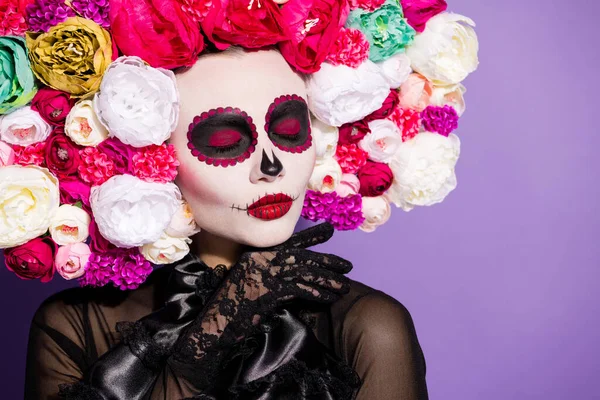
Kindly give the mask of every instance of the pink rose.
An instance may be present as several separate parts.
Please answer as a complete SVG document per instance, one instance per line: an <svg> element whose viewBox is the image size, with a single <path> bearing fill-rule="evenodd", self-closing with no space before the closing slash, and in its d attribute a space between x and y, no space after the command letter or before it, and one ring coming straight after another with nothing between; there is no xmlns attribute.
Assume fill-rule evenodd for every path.
<svg viewBox="0 0 600 400"><path fill-rule="evenodd" d="M400 2L406 18L409 24L418 32L423 32L425 28L427 21L434 16L446 10L447 8L447 4L445 0L401 0Z"/></svg>
<svg viewBox="0 0 600 400"><path fill-rule="evenodd" d="M0 167L5 166L13 165L15 162L15 153L12 147L6 143L2 141L0 141Z"/></svg>
<svg viewBox="0 0 600 400"><path fill-rule="evenodd" d="M193 66L204 47L203 38L194 19L182 9L180 2L175 0L110 0L110 25L112 29L112 37L114 42L124 55L133 56L138 56L155 68L160 67L168 69L185 66Z"/></svg>
<svg viewBox="0 0 600 400"><path fill-rule="evenodd" d="M312 73L317 71L328 56L331 49L345 23L349 13L348 0L290 0L282 8L284 24L289 27L291 36L289 40L280 43L279 48L287 62L299 71L306 73Z"/></svg>
<svg viewBox="0 0 600 400"><path fill-rule="evenodd" d="M364 118L365 121L368 122L379 119L384 119L389 117L397 106L399 102L399 96L397 90L392 89L382 105L381 108Z"/></svg>
<svg viewBox="0 0 600 400"><path fill-rule="evenodd" d="M360 182L357 176L353 174L343 174L340 182L334 191L341 197L346 197L351 195L355 195L359 192L360 186Z"/></svg>
<svg viewBox="0 0 600 400"><path fill-rule="evenodd" d="M201 28L211 42L219 49L224 50L233 44L248 48L258 48L273 45L287 39L287 35L279 6L275 2L268 0L214 0L211 9L201 22Z"/></svg>
<svg viewBox="0 0 600 400"><path fill-rule="evenodd" d="M392 183L394 175L389 166L386 164L370 161L367 162L358 172L358 178L360 182L360 194L367 197L374 197L382 195L387 190L388 190Z"/></svg>
<svg viewBox="0 0 600 400"><path fill-rule="evenodd" d="M43 238L39 237L31 240L24 244L16 247L4 249L4 254L6 267L20 278L26 280L39 279L43 282L47 282L51 280L55 271L54 268L54 257L57 251L57 244L48 236Z"/></svg>
<svg viewBox="0 0 600 400"><path fill-rule="evenodd" d="M63 128L57 128L46 142L45 153L45 159L48 167L57 177L62 178L74 174L77 172L80 161L79 149L77 147L64 133Z"/></svg>
<svg viewBox="0 0 600 400"><path fill-rule="evenodd" d="M89 258L91 254L91 251L88 245L84 243L76 243L59 247L54 263L55 269L64 279L69 280L81 277L85 273L85 269L88 263Z"/></svg>
<svg viewBox="0 0 600 400"><path fill-rule="evenodd" d="M59 183L60 197L60 204L74 204L80 201L84 210L91 214L91 210L89 198L90 198L91 187L76 176L70 176L60 179Z"/></svg>
<svg viewBox="0 0 600 400"><path fill-rule="evenodd" d="M433 90L433 84L427 80L424 76L413 72L401 86L399 90L399 102L400 106L406 109L411 109L421 112L430 104L430 100Z"/></svg>
<svg viewBox="0 0 600 400"><path fill-rule="evenodd" d="M32 101L31 108L39 113L43 120L52 125L64 126L67 115L75 103L74 99L71 99L69 94L56 90L47 87L43 87L37 92Z"/></svg>

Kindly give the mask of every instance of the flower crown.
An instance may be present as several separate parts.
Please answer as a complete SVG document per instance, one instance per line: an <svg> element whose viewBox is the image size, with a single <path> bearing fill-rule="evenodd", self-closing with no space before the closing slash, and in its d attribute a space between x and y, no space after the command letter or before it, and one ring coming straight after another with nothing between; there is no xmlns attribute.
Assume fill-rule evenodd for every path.
<svg viewBox="0 0 600 400"><path fill-rule="evenodd" d="M0 245L8 268L21 278L49 281L57 271L64 279L78 278L82 285L102 286L110 283L122 289L134 289L148 277L154 265L176 262L189 252L190 237L198 231L190 211L174 182L178 163L173 147L165 143L178 123L179 101L173 69L191 66L209 47L224 50L233 45L248 49L276 46L293 69L306 75L317 163L310 180L302 214L306 219L330 221L337 229L372 231L390 218L390 203L405 210L441 202L457 185L454 171L461 143L453 132L465 108L461 81L477 68L478 42L470 19L446 11L446 0L9 0L0 5Z"/></svg>

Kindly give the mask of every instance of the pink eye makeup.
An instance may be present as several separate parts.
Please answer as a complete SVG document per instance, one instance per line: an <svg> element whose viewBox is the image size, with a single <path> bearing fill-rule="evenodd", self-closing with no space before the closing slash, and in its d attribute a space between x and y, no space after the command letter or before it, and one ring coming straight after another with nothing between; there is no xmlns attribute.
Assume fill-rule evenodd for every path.
<svg viewBox="0 0 600 400"><path fill-rule="evenodd" d="M188 130L188 147L193 155L201 161L210 165L228 167L244 161L254 152L257 142L258 133L251 117L237 108L229 107L224 108L220 107L203 113L195 117Z"/></svg>
<svg viewBox="0 0 600 400"><path fill-rule="evenodd" d="M312 140L308 107L304 99L297 95L284 95L277 98L270 106L266 116L265 130L276 147L284 151L294 153L300 153L307 149L311 146Z"/></svg>

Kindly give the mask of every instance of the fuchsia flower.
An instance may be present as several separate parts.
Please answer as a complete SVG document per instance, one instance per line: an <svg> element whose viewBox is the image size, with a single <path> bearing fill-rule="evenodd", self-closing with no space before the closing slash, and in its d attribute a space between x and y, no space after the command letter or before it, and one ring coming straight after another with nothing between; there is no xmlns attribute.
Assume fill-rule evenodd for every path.
<svg viewBox="0 0 600 400"><path fill-rule="evenodd" d="M92 20L102 27L106 28L110 28L109 11L109 0L73 0L71 3L71 7L84 18Z"/></svg>
<svg viewBox="0 0 600 400"><path fill-rule="evenodd" d="M442 106L444 107L428 106L421 114L422 124L426 131L435 132L447 137L450 133L458 127L458 115L455 109L448 105Z"/></svg>
<svg viewBox="0 0 600 400"><path fill-rule="evenodd" d="M316 191L308 190L305 197L302 213L303 217L312 221L324 220L331 223L337 230L352 230L361 225L364 220L362 213L362 199L360 195L350 195L342 198L335 192L327 193L323 193Z"/></svg>
<svg viewBox="0 0 600 400"><path fill-rule="evenodd" d="M359 29L354 29L342 28L338 34L338 36L326 60L335 65L345 65L354 68L358 67L363 62L369 58L369 43L364 34Z"/></svg>
<svg viewBox="0 0 600 400"><path fill-rule="evenodd" d="M145 259L143 255L139 252L138 248L126 249L120 249L120 248L114 251L115 257L115 262L112 269L113 273L110 279L114 286L118 287L122 290L135 289L139 287L139 285L143 283L153 270L151 263Z"/></svg>
<svg viewBox="0 0 600 400"><path fill-rule="evenodd" d="M445 0L400 0L405 16L409 24L418 32L423 32L425 28L427 21L436 15L446 10L447 8L447 4Z"/></svg>
<svg viewBox="0 0 600 400"><path fill-rule="evenodd" d="M87 147L80 151L81 161L78 168L79 175L83 181L93 186L102 184L110 178L115 175L115 164L107 155L102 153L96 147Z"/></svg>
<svg viewBox="0 0 600 400"><path fill-rule="evenodd" d="M46 166L45 156L46 142L39 142L25 147L16 145L12 146L15 152L15 164L23 165L24 166L29 165Z"/></svg>
<svg viewBox="0 0 600 400"><path fill-rule="evenodd" d="M150 182L166 183L174 180L177 174L177 168L180 164L176 157L175 149L173 145L162 144L161 146L153 145L145 147L135 154L132 159L133 169L134 175L143 180Z"/></svg>
<svg viewBox="0 0 600 400"><path fill-rule="evenodd" d="M63 22L69 18L77 15L75 13L70 7L65 4L65 0L36 0L31 4L27 5L26 9L27 17L27 21L30 30L47 32L51 27Z"/></svg>
<svg viewBox="0 0 600 400"><path fill-rule="evenodd" d="M207 16L212 6L213 2L212 0L181 0L181 8L194 22L199 23Z"/></svg>
<svg viewBox="0 0 600 400"><path fill-rule="evenodd" d="M27 28L26 20L25 17L25 6L27 2L26 0L3 0L0 4L0 36L23 36Z"/></svg>
<svg viewBox="0 0 600 400"><path fill-rule="evenodd" d="M350 9L353 10L359 8L363 9L367 11L372 12L381 7L385 2L385 0L351 0L349 1L350 5Z"/></svg>
<svg viewBox="0 0 600 400"><path fill-rule="evenodd" d="M80 286L91 286L98 287L103 286L109 283L110 279L113 274L112 267L115 261L115 257L109 253L98 253L92 252L88 259L88 263L84 274L80 280Z"/></svg>
<svg viewBox="0 0 600 400"><path fill-rule="evenodd" d="M390 168L387 164L371 161L367 161L366 165L361 168L358 172L358 178L360 182L360 189L359 193L363 196L370 197L376 197L382 195L392 184L394 176Z"/></svg>
<svg viewBox="0 0 600 400"><path fill-rule="evenodd" d="M363 150L355 144L350 144L348 145L338 145L336 153L335 158L339 163L343 173L356 173L360 168L366 164L368 157L368 153Z"/></svg>
<svg viewBox="0 0 600 400"><path fill-rule="evenodd" d="M16 247L4 249L4 254L6 267L20 278L26 280L39 279L43 282L47 282L52 279L55 271L54 266L54 257L57 251L58 247L51 238L48 236L43 238L39 237L31 240L24 244Z"/></svg>

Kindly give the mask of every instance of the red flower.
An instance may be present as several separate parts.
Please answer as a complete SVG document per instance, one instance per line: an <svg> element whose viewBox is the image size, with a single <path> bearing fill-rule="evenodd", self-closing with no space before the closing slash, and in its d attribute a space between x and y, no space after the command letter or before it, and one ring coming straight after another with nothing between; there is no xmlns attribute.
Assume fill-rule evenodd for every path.
<svg viewBox="0 0 600 400"><path fill-rule="evenodd" d="M347 123L343 125L339 128L339 144L345 145L348 144L357 143L364 138L367 134L371 132L367 122L365 120L361 120L356 122L351 123Z"/></svg>
<svg viewBox="0 0 600 400"><path fill-rule="evenodd" d="M75 144L65 135L62 128L57 128L46 142L45 153L45 157L48 168L60 178L62 178L77 172L80 161L79 150Z"/></svg>
<svg viewBox="0 0 600 400"><path fill-rule="evenodd" d="M427 21L434 16L446 10L447 8L447 4L445 0L401 0L400 2L406 18L409 24L418 32L423 32L425 28Z"/></svg>
<svg viewBox="0 0 600 400"><path fill-rule="evenodd" d="M0 36L23 36L28 27L25 18L25 9L27 4L32 1L26 0L4 0L0 2Z"/></svg>
<svg viewBox="0 0 600 400"><path fill-rule="evenodd" d="M106 154L101 153L96 147L87 147L80 151L81 161L78 170L79 176L81 177L82 181L93 186L100 185L115 175L115 165Z"/></svg>
<svg viewBox="0 0 600 400"><path fill-rule="evenodd" d="M416 136L419 132L421 124L421 119L420 114L418 111L410 109L405 109L401 107L396 107L390 116L388 116L388 119L394 122L398 126L402 133L402 140L405 141L409 140Z"/></svg>
<svg viewBox="0 0 600 400"><path fill-rule="evenodd" d="M15 163L23 166L32 165L42 166L42 167L46 166L45 161L45 156L46 142L39 142L25 147L16 145L12 146L15 153Z"/></svg>
<svg viewBox="0 0 600 400"><path fill-rule="evenodd" d="M178 1L174 0L110 0L110 22L113 40L124 55L138 56L154 67L173 68L193 65L204 46L203 38L196 23L191 16L184 11Z"/></svg>
<svg viewBox="0 0 600 400"><path fill-rule="evenodd" d="M51 280L55 271L54 266L54 257L58 249L58 247L50 237L46 237L42 238L38 237L22 245L4 250L5 261L6 267L20 278L26 280L39 279L43 282L47 282Z"/></svg>
<svg viewBox="0 0 600 400"><path fill-rule="evenodd" d="M47 87L43 87L37 92L32 101L31 108L39 113L42 118L49 124L59 126L64 126L65 120L69 112L76 102L70 98L69 94L56 90Z"/></svg>
<svg viewBox="0 0 600 400"><path fill-rule="evenodd" d="M287 39L284 22L278 5L273 0L214 0L212 7L201 23L202 30L210 41L219 49L223 50L232 45L237 45L247 48L258 48L272 45Z"/></svg>
<svg viewBox="0 0 600 400"><path fill-rule="evenodd" d="M359 29L342 28L338 34L338 36L327 58L328 61L335 65L342 64L354 68L356 68L369 57L369 43L364 34Z"/></svg>
<svg viewBox="0 0 600 400"><path fill-rule="evenodd" d="M282 11L284 22L290 29L290 39L279 44L280 51L288 63L300 71L306 73L313 73L319 70L321 65L325 60L345 23L349 13L349 6L347 0L291 0L283 6Z"/></svg>
<svg viewBox="0 0 600 400"><path fill-rule="evenodd" d="M80 201L84 210L91 214L90 197L91 187L76 176L68 176L59 180L60 200L60 204L74 204Z"/></svg>
<svg viewBox="0 0 600 400"><path fill-rule="evenodd" d="M213 4L212 0L180 0L182 10L187 13L194 22L199 23L207 16Z"/></svg>
<svg viewBox="0 0 600 400"><path fill-rule="evenodd" d="M132 161L134 174L139 178L146 181L151 182L165 183L172 182L175 178L177 174L177 168L180 164L176 157L174 146L164 144L160 146L153 145L143 148L133 156Z"/></svg>
<svg viewBox="0 0 600 400"><path fill-rule="evenodd" d="M354 174L362 167L366 164L368 157L368 153L360 148L355 144L351 144L347 145L338 145L335 156L335 158L339 163L343 173L347 173Z"/></svg>
<svg viewBox="0 0 600 400"><path fill-rule="evenodd" d="M358 176L360 183L360 194L367 197L374 197L382 195L391 186L393 179L393 173L387 164L370 161L367 162L358 172Z"/></svg>
<svg viewBox="0 0 600 400"><path fill-rule="evenodd" d="M397 90L392 89L382 105L382 107L371 114L364 119L368 122L379 119L383 119L388 118L399 104L399 95Z"/></svg>

